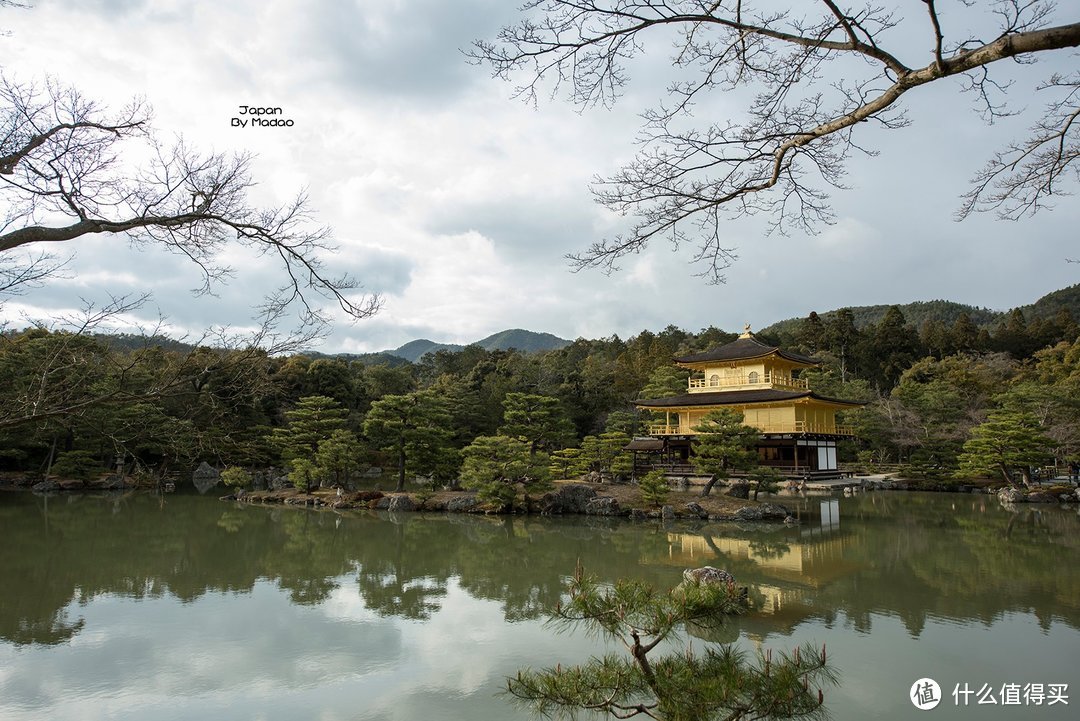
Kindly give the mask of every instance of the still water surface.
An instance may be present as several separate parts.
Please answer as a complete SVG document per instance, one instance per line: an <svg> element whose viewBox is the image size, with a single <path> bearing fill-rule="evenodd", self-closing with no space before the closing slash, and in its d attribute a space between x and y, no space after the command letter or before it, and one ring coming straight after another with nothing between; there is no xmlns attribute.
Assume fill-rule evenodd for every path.
<svg viewBox="0 0 1080 721"><path fill-rule="evenodd" d="M359 721L428 719L481 721L531 717L496 694L516 668L582 661L601 648L583 633L555 635L543 626L543 612L556 602L577 561L604 580L635 576L666 587L677 583L684 568L708 564L728 569L752 589L757 611L733 622L714 639L746 647L787 649L806 641L826 644L842 680L825 698L835 720L924 718L907 699L911 684L922 676L937 679L946 698L926 718L1044 720L1080 718L1080 519L1074 507L1003 509L992 497L882 492L844 498L822 510L822 497L783 502L799 507L800 527L646 523L597 519L495 518L416 514L396 517L229 505L211 498L188 496L45 497L0 493L0 720L54 719L195 720L218 719ZM973 690L1011 683L1068 684L1068 706L955 704L951 691L964 682Z"/></svg>

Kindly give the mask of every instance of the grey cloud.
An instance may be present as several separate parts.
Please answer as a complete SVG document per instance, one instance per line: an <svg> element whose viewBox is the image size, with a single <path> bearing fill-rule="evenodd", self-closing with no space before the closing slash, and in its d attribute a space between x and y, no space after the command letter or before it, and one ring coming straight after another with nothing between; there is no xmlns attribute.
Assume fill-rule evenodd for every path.
<svg viewBox="0 0 1080 721"><path fill-rule="evenodd" d="M565 253L581 250L596 238L595 220L598 212L583 187L581 199L541 199L519 198L503 201L491 201L481 198L472 202L458 203L435 209L428 215L426 229L440 235L454 235L473 230L495 241L501 254L513 260L544 258L556 266Z"/></svg>
<svg viewBox="0 0 1080 721"><path fill-rule="evenodd" d="M476 82L488 82L487 72L468 65L460 51L476 38L491 35L501 23L508 7L493 0L475 0L451 3L438 0L379 5L347 4L329 0L314 1L308 15L312 22L294 51L329 62L335 82L356 92L383 97L416 98L429 101L454 95L464 87Z"/></svg>
<svg viewBox="0 0 1080 721"><path fill-rule="evenodd" d="M327 265L336 271L346 270L360 282L364 291L382 294L401 294L410 283L413 265L406 255L392 251L370 248L365 248L358 251L343 248Z"/></svg>

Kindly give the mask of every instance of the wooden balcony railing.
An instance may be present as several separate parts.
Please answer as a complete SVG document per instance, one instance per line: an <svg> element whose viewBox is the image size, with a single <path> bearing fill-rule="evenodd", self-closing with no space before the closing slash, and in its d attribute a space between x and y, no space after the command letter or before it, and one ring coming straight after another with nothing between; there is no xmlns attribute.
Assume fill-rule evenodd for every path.
<svg viewBox="0 0 1080 721"><path fill-rule="evenodd" d="M851 426L810 423L803 421L797 421L793 423L782 423L758 425L753 426L763 433L810 433L849 436L855 436L854 430ZM674 435L694 435L695 431L688 426L677 424L668 424L660 423L647 425L648 434L653 436Z"/></svg>
<svg viewBox="0 0 1080 721"><path fill-rule="evenodd" d="M771 387L806 390L810 389L807 381L786 375L775 374L766 372L753 377L749 375L720 377L716 378L691 378L688 382L688 388L691 392L712 389L739 386L764 387Z"/></svg>

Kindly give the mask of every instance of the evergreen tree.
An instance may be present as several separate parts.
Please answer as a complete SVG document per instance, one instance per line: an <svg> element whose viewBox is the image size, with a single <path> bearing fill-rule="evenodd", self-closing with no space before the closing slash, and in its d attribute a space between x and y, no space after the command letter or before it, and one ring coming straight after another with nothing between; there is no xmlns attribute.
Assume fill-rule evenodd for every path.
<svg viewBox="0 0 1080 721"><path fill-rule="evenodd" d="M710 478L702 490L701 496L708 496L717 480L727 480L733 470L748 471L757 464L756 444L760 437L760 432L755 428L743 424L743 413L729 409L719 409L704 416L694 430L692 463L699 472L709 474Z"/></svg>
<svg viewBox="0 0 1080 721"><path fill-rule="evenodd" d="M1004 480L1011 485L1015 484L1015 474L1019 472L1025 485L1032 485L1031 466L1043 463L1052 454L1053 442L1045 436L1039 421L1033 414L1024 411L999 409L990 413L986 422L973 429L971 437L964 445L960 460L959 475L985 475L1000 472Z"/></svg>
<svg viewBox="0 0 1080 721"><path fill-rule="evenodd" d="M784 481L784 476L773 468L766 466L758 466L749 471L748 478L752 488L752 499L756 501L760 492L774 493L778 491L780 483Z"/></svg>
<svg viewBox="0 0 1080 721"><path fill-rule="evenodd" d="M826 325L826 340L829 351L838 359L842 382L847 382L849 374L856 370L854 362L855 351L860 341L861 335L854 322L854 315L850 308L842 308L833 313Z"/></svg>
<svg viewBox="0 0 1080 721"><path fill-rule="evenodd" d="M638 413L631 411L613 411L607 415L604 426L605 432L621 433L629 437L637 435L640 424Z"/></svg>
<svg viewBox="0 0 1080 721"><path fill-rule="evenodd" d="M796 338L798 345L807 353L812 355L818 353L826 348L828 342L825 323L821 319L816 312L812 311L802 322Z"/></svg>
<svg viewBox="0 0 1080 721"><path fill-rule="evenodd" d="M319 466L314 460L304 457L295 457L288 462L289 472L288 477L293 486L301 491L306 492L322 485L323 480L328 480L325 469Z"/></svg>
<svg viewBox="0 0 1080 721"><path fill-rule="evenodd" d="M435 473L445 474L454 454L450 445L450 415L441 397L433 391L419 391L403 395L387 395L373 403L364 421L364 433L376 447L393 454L396 461L397 473L396 492L404 491L406 474L426 476Z"/></svg>
<svg viewBox="0 0 1080 721"><path fill-rule="evenodd" d="M325 396L307 396L300 399L293 408L284 413L287 423L287 427L274 429L272 437L285 461L301 457L313 460L320 442L330 437L334 431L344 429L347 412L332 398Z"/></svg>
<svg viewBox="0 0 1080 721"><path fill-rule="evenodd" d="M687 381L689 377L689 371L670 364L656 368L650 375L647 382L638 395L638 399L654 399L680 395L686 393L688 389Z"/></svg>
<svg viewBox="0 0 1080 721"><path fill-rule="evenodd" d="M631 439L628 435L618 432L611 432L595 436L586 436L582 441L581 448L576 457L578 476L593 473L599 474L603 480L621 480L633 473L633 455L624 449Z"/></svg>
<svg viewBox="0 0 1080 721"><path fill-rule="evenodd" d="M314 360L308 365L306 373L305 386L309 394L330 397L346 408L356 408L357 396L353 377L346 362L337 358L320 358Z"/></svg>
<svg viewBox="0 0 1080 721"><path fill-rule="evenodd" d="M558 479L580 478L585 473L583 463L581 459L581 449L572 447L554 451L550 456L549 473L553 478Z"/></svg>
<svg viewBox="0 0 1080 721"><path fill-rule="evenodd" d="M920 355L918 335L906 322L904 315L898 306L894 305L889 307L881 321L874 328L870 335L862 345L862 353L865 359L864 367L873 368L870 376L882 393L889 393L895 386L901 375Z"/></svg>
<svg viewBox="0 0 1080 721"><path fill-rule="evenodd" d="M685 625L709 630L723 624L725 617L742 613L746 604L734 584L685 582L665 594L640 581L621 580L612 587L602 586L579 568L570 583L568 600L551 611L551 621L567 628L584 627L627 649L629 656L609 655L594 658L583 665L523 670L508 680L507 692L541 716L575 718L578 711L598 712L618 719L640 715L663 721L723 721L825 718L823 691L817 686L837 682L822 650L804 646L790 655L761 652L753 664L735 647L705 644L705 650L672 647ZM656 657L665 649L672 649L667 656Z"/></svg>
<svg viewBox="0 0 1080 721"><path fill-rule="evenodd" d="M316 461L319 466L332 481L345 487L349 487L350 477L359 467L359 459L362 448L357 438L351 431L344 429L339 429L332 432L330 437L320 442L316 455Z"/></svg>
<svg viewBox="0 0 1080 721"><path fill-rule="evenodd" d="M999 324L994 336L994 345L996 349L1008 353L1018 359L1023 359L1031 355L1035 349L1031 336L1028 331L1026 319L1021 309L1017 308L1010 312L1007 322Z"/></svg>
<svg viewBox="0 0 1080 721"><path fill-rule="evenodd" d="M248 488L252 485L253 479L250 473L242 468L233 466L221 470L220 479L223 484L231 488Z"/></svg>
<svg viewBox="0 0 1080 721"><path fill-rule="evenodd" d="M659 508L665 503L670 492L670 487L666 477L662 471L658 470L652 470L639 480L639 490L642 502L648 506Z"/></svg>
<svg viewBox="0 0 1080 721"><path fill-rule="evenodd" d="M959 352L972 352L976 350L982 350L986 348L980 345L979 330L966 312L962 312L957 317L950 331L950 346Z"/></svg>
<svg viewBox="0 0 1080 721"><path fill-rule="evenodd" d="M553 397L516 392L506 394L504 401L504 423L499 431L501 435L520 438L529 444L530 454L535 455L538 451L561 447L573 434L573 428L559 400Z"/></svg>
<svg viewBox="0 0 1080 721"><path fill-rule="evenodd" d="M518 496L518 485L523 488L525 505L528 509L530 493L544 492L551 487L548 472L546 455L533 453L527 441L505 436L480 436L462 451L463 461L461 472L462 485L467 489L476 490L478 498L503 510L513 506Z"/></svg>
<svg viewBox="0 0 1080 721"><path fill-rule="evenodd" d="M952 353L952 345L949 331L943 322L935 318L925 320L920 330L920 342L933 357L940 359Z"/></svg>

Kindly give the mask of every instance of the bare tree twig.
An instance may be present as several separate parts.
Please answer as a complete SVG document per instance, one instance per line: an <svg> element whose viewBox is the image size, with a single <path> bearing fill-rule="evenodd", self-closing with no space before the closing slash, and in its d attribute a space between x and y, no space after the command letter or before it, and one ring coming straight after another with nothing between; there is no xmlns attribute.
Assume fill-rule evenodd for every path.
<svg viewBox="0 0 1080 721"><path fill-rule="evenodd" d="M302 306L305 319L315 322L326 319L321 305L331 301L346 316L355 320L372 316L382 304L378 295L360 293L358 283L347 275L335 276L326 271L324 258L334 251L328 228L315 224L304 193L277 207L257 207L250 203L253 158L249 155L202 154L189 148L181 139L166 146L150 132L150 110L138 99L115 115L83 97L79 92L50 81L42 88L0 80L0 255L31 244L70 242L91 234L117 235L135 243L160 246L189 259L203 272L205 292L232 272L218 261L224 249L235 244L278 257L288 279L289 294L275 294L273 304L296 302ZM150 149L151 160L141 167L132 167L122 159L128 145Z"/></svg>
<svg viewBox="0 0 1080 721"><path fill-rule="evenodd" d="M665 239L677 248L688 243L697 246L693 256L710 280L718 283L736 255L725 235L725 223L733 218L765 213L774 233L797 229L812 232L833 221L828 190L843 187L844 162L852 151L866 151L854 141L861 124L872 121L888 129L909 123L899 104L905 93L949 77L966 77L967 89L978 93L988 121L1009 113L997 98L1009 85L990 76L990 68L1003 59L1026 62L1040 54L1080 46L1080 21L1055 24L1055 5L1039 0L997 0L991 3L967 3L961 14L995 17L1001 33L993 40L946 41L950 33L934 0L923 0L929 19L929 57L919 62L903 61L901 49L885 45L896 36L891 31L906 20L872 3L821 0L813 7L779 12L751 0L724 3L695 0L529 0L520 23L503 28L494 41L476 41L467 54L473 62L489 66L497 78L521 80L513 94L532 103L546 86L582 107L613 104L627 83L626 61L644 52L644 38L676 32L674 64L696 78L674 83L669 90L675 101L646 112L638 156L611 176L597 179L592 190L599 203L634 220L625 234L603 239L568 257L573 267L615 270L621 258L644 250L653 240ZM1036 210L1062 191L1061 183L1076 159L1068 139L1076 128L1067 115L1077 107L1075 95L1070 94L1049 113L1054 118L1036 126L1031 141L1007 149L978 177L961 213L995 207L1010 217ZM751 85L758 92L742 119L687 125L695 105L709 94ZM830 63L858 58L867 70L863 76L850 75L851 63L843 65L843 79L826 88L821 81Z"/></svg>

